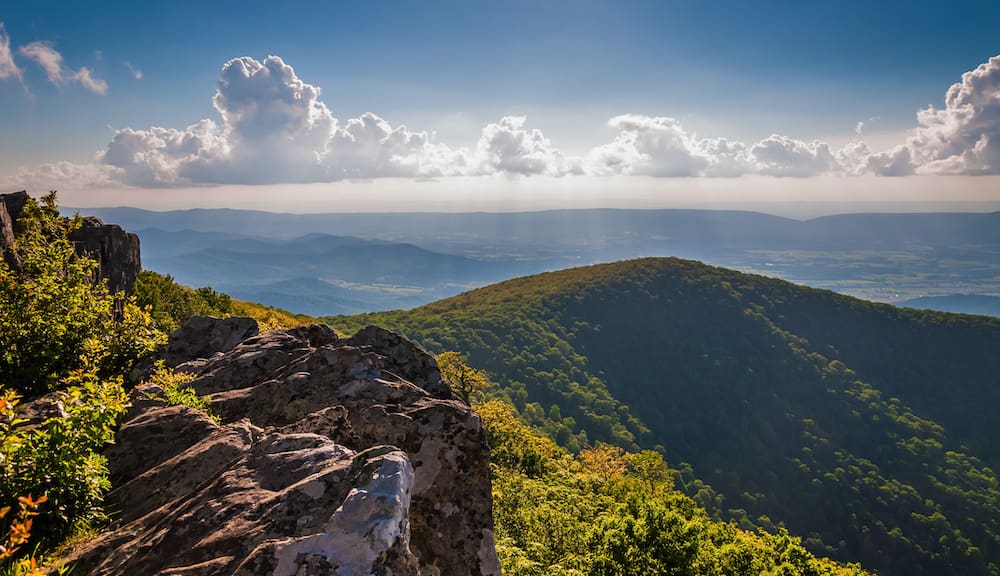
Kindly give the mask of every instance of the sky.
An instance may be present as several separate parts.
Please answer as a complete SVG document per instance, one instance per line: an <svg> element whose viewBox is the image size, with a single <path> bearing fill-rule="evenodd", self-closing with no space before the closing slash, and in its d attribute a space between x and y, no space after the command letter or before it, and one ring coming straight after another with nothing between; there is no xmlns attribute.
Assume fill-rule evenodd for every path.
<svg viewBox="0 0 1000 576"><path fill-rule="evenodd" d="M886 209L1000 209L1000 2L831 2L599 1L169 2L54 2L38 0L0 5L0 191L58 189L63 204L84 207L127 205L158 209L225 206L289 211L507 210L582 207L730 207L782 203L833 206L861 203Z"/></svg>

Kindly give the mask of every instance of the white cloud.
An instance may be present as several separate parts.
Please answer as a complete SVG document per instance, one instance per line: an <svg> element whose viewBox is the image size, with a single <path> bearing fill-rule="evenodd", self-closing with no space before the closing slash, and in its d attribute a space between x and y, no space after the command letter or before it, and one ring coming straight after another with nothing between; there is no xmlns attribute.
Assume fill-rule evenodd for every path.
<svg viewBox="0 0 1000 576"><path fill-rule="evenodd" d="M298 78L293 68L274 55L261 62L249 57L232 59L223 66L213 103L221 118L221 125L207 119L181 130L158 127L143 130L119 129L98 160L121 169L123 181L136 186L174 186L204 183L250 183L309 182L386 177L429 177L507 173L521 175L558 175L581 172L579 162L564 157L539 130L525 128L524 117L507 117L484 128L476 150L456 149L435 141L432 134L393 125L371 112L345 121L342 126L322 100L320 89Z"/></svg>
<svg viewBox="0 0 1000 576"><path fill-rule="evenodd" d="M855 129L855 133L859 135L863 134L865 127L865 122L863 121L858 121L856 124Z"/></svg>
<svg viewBox="0 0 1000 576"><path fill-rule="evenodd" d="M579 160L567 158L564 154L553 146L551 142L539 129L525 129L526 118L522 116L506 116L496 123L491 123L484 127L476 148L476 172L482 174L504 173L523 176L539 175L560 176L582 172Z"/></svg>
<svg viewBox="0 0 1000 576"><path fill-rule="evenodd" d="M113 167L95 163L82 164L64 161L46 164L31 169L20 168L13 176L0 180L0 184L6 190L95 189L104 189L116 186L119 174L119 170Z"/></svg>
<svg viewBox="0 0 1000 576"><path fill-rule="evenodd" d="M22 72L14 60L10 47L10 38L6 33L2 22L0 22L0 79L6 79L12 77L22 80Z"/></svg>
<svg viewBox="0 0 1000 576"><path fill-rule="evenodd" d="M132 75L135 80L141 80L144 76L143 72L139 69L134 67L129 61L122 61L123 65L127 68Z"/></svg>
<svg viewBox="0 0 1000 576"><path fill-rule="evenodd" d="M749 146L744 143L723 138L698 139L673 118L632 115L613 117L608 125L621 131L612 143L594 148L588 155L586 168L589 173L598 175L617 174L630 174L663 177L732 177L747 174L758 174L785 177L805 177L828 173L837 173L845 170L827 144L819 141L806 142L775 134Z"/></svg>
<svg viewBox="0 0 1000 576"><path fill-rule="evenodd" d="M48 80L54 84L62 84L69 80L79 81L86 89L98 94L105 94L107 89L107 83L103 80L94 77L88 67L81 67L77 72L71 72L67 75L63 67L63 56L47 42L37 41L19 48L18 53L36 63L46 72Z"/></svg>
<svg viewBox="0 0 1000 576"><path fill-rule="evenodd" d="M884 175L900 176L918 173L982 174L1000 171L1000 55L967 74L947 92L945 109L928 108L918 113L918 126L906 143L874 154L864 142L855 141L835 150L827 142L801 140L777 133L751 144L719 137L701 138L673 118L628 114L612 117L607 124L618 132L613 141L593 148L582 157L567 156L538 128L529 128L524 116L507 116L482 128L478 142L471 148L455 148L438 141L433 133L395 125L371 112L340 121L322 100L320 88L303 81L280 57L270 56L261 62L247 56L225 62L212 100L220 120L205 119L182 129L158 127L118 130L96 160L104 166L98 174L130 185L174 187L208 184L308 183L398 177L426 180L440 177L506 175L517 177L582 175L639 175L653 177L736 177L746 175L789 177ZM54 82L67 81L61 57L49 44L36 42L21 48L20 53L40 64ZM97 92L107 86L83 68L69 77ZM856 124L859 135L880 118L872 117Z"/></svg>
<svg viewBox="0 0 1000 576"><path fill-rule="evenodd" d="M45 72L50 82L58 84L63 82L62 71L62 55L57 51L47 42L33 42L29 44L20 47L18 52L23 56L37 63Z"/></svg>
<svg viewBox="0 0 1000 576"><path fill-rule="evenodd" d="M107 84L104 80L93 77L91 71L86 67L81 67L77 72L72 75L72 79L79 81L84 87L93 92L99 94L105 94L107 90Z"/></svg>
<svg viewBox="0 0 1000 576"><path fill-rule="evenodd" d="M918 172L949 174L1000 174L1000 54L973 70L962 75L962 81L951 86L945 96L945 106L942 110L931 106L918 112L917 117L919 126L906 145Z"/></svg>
<svg viewBox="0 0 1000 576"><path fill-rule="evenodd" d="M828 144L818 141L806 142L774 134L769 137L756 143L750 148L749 153L755 165L755 172L765 175L787 177L804 177L839 171L840 167L833 155Z"/></svg>
<svg viewBox="0 0 1000 576"><path fill-rule="evenodd" d="M348 120L343 128L338 129L331 140L325 162L329 179L336 180L347 178L374 178L382 176L413 177L433 177L466 174L471 167L467 149L453 150L444 144L436 143L428 133L411 131L404 126L393 128L389 122L372 113L365 113L361 117Z"/></svg>
<svg viewBox="0 0 1000 576"><path fill-rule="evenodd" d="M588 166L592 174L637 174L655 176L694 176L700 174L709 164L708 158L698 147L698 143L686 132L678 121L672 118L629 114L615 117L608 121L608 126L620 130L619 134L612 143L594 148L588 155Z"/></svg>

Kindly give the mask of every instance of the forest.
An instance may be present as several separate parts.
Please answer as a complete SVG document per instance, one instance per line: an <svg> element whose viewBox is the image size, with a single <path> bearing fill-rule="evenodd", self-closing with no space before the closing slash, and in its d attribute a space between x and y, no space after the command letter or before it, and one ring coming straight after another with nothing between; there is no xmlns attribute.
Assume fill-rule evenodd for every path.
<svg viewBox="0 0 1000 576"><path fill-rule="evenodd" d="M678 471L678 487L717 517L750 529L787 530L801 535L808 550L844 561L858 561L882 574L996 574L1000 569L1000 494L997 477L1000 443L990 407L1000 400L1000 319L901 309L671 257L620 262L531 276L493 285L412 310L325 319L345 333L372 322L396 330L434 351L457 350L498 382L493 393L516 407L522 419L574 454L603 442L632 451L650 449L666 456Z"/></svg>

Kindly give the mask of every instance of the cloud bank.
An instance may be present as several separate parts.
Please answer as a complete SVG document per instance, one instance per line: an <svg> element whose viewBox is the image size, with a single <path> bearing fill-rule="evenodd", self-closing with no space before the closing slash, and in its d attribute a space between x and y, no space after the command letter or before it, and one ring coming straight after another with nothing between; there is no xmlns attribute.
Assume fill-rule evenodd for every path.
<svg viewBox="0 0 1000 576"><path fill-rule="evenodd" d="M478 141L473 147L453 147L438 141L433 133L395 125L373 113L340 120L321 98L321 89L304 81L277 55L259 61L245 56L224 63L212 102L219 118L201 120L184 128L120 129L96 158L96 167L60 165L41 168L51 173L68 174L76 170L91 181L112 181L140 187L165 187L216 184L306 183L387 177L430 178L454 176L559 177L568 175L732 178L747 175L798 178L826 175L836 176L934 174L1000 174L1000 55L966 74L946 92L944 108L929 107L917 113L917 126L906 141L892 149L873 153L860 139L836 149L821 140L805 141L778 134L750 143L717 137L701 138L673 118L626 114L611 118L607 125L618 133L611 142L597 146L580 156L567 155L523 116L507 116L483 127ZM58 54L46 43L32 43L18 51L41 66L55 83L71 78L97 92L107 86L92 78L85 67L67 77ZM19 75L0 27L0 78ZM861 137L866 122L858 122L855 130Z"/></svg>

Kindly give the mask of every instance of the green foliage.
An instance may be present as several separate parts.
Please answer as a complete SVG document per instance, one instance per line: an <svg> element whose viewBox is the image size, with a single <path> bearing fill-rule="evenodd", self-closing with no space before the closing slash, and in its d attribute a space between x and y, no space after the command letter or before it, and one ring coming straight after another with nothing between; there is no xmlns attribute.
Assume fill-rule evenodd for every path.
<svg viewBox="0 0 1000 576"><path fill-rule="evenodd" d="M152 318L131 299L108 292L105 282L95 280L96 262L77 254L68 234L80 224L79 218L60 219L54 192L38 202L29 199L17 224L18 234L12 250L19 263L16 270L0 260L0 508L14 505L22 498L34 496L38 504L28 540L21 542L27 549L53 545L72 532L105 519L101 501L109 486L106 462L99 452L114 436L114 432L128 405L122 379L135 363L164 343L166 337L154 328ZM10 574L34 574L35 555L7 557L0 567ZM35 404L30 422L17 412L22 395L32 399L48 391L48 396ZM1 525L9 531L18 520Z"/></svg>
<svg viewBox="0 0 1000 576"><path fill-rule="evenodd" d="M902 309L677 259L645 259L543 274L500 283L412 310L326 319L345 332L374 323L403 333L433 351L456 350L497 379L500 390L489 392L516 405L522 419L574 453L601 442L631 450L667 448L676 460L676 485L712 514L748 528L789 529L803 536L807 549L843 560L857 560L885 574L1000 574L1000 493L996 471L1000 465L1000 436L991 407L1000 404L996 375L1000 373L1000 320Z"/></svg>
<svg viewBox="0 0 1000 576"><path fill-rule="evenodd" d="M187 385L196 378L190 374L175 371L165 366L161 360L155 366L148 382L161 388L163 392L163 400L172 405L182 405L202 411L218 423L218 417L211 412L210 404L206 397L197 395L194 389Z"/></svg>
<svg viewBox="0 0 1000 576"><path fill-rule="evenodd" d="M459 352L448 351L437 354L436 359L443 379L450 384L453 391L457 392L463 401L468 405L479 398L489 385L489 380L485 372L469 366Z"/></svg>
<svg viewBox="0 0 1000 576"><path fill-rule="evenodd" d="M193 289L176 283L172 277L143 269L139 274L133 292L136 302L149 310L158 327L166 332L170 332L178 328L194 316L211 316L218 317L245 316L256 319L262 331L299 326L306 323L315 322L313 318L250 302L235 300L228 295L207 287Z"/></svg>
<svg viewBox="0 0 1000 576"><path fill-rule="evenodd" d="M164 275L143 269L139 274L132 292L138 304L149 309L153 318L160 329L166 332L174 331L193 316L208 316L225 317L233 314L233 303L231 298L227 295L216 292L210 288L203 288L195 290L177 284L170 275Z"/></svg>
<svg viewBox="0 0 1000 576"><path fill-rule="evenodd" d="M494 517L498 553L504 573L509 576L561 575L612 576L651 574L742 576L865 576L860 566L845 566L812 555L788 532L744 531L734 524L714 520L695 501L672 487L672 472L660 455L652 450L632 454L605 445L586 450L575 459L517 421L513 408L495 399L478 407L490 440L492 458ZM540 457L530 476L517 458L508 458L530 444L547 447L535 453Z"/></svg>
<svg viewBox="0 0 1000 576"><path fill-rule="evenodd" d="M3 390L3 412L0 416L0 496L5 501L14 501L19 494L45 495L48 501L40 510L35 538L52 543L66 536L75 529L104 519L101 503L104 492L110 487L107 477L106 461L97 451L113 439L115 430L127 407L127 397L119 379L105 382L92 373L79 371L65 378L66 390L55 393L57 414L45 419L36 426L26 426L24 421L16 417L18 395L11 390Z"/></svg>
<svg viewBox="0 0 1000 576"><path fill-rule="evenodd" d="M20 270L13 270L5 261L0 261L0 382L30 397L57 388L65 376L74 370L85 368L103 377L123 373L136 361L163 342L162 334L154 330L148 316L132 301L110 294L103 282L93 282L97 262L76 255L74 247L68 238L69 233L80 225L79 218L65 220L59 217L54 193L49 193L39 203L29 199L18 222L19 232L13 251L20 261Z"/></svg>

